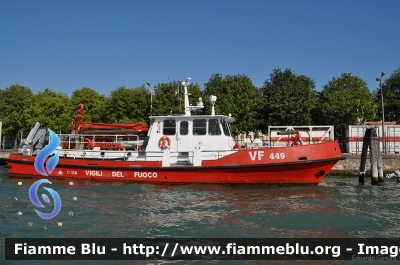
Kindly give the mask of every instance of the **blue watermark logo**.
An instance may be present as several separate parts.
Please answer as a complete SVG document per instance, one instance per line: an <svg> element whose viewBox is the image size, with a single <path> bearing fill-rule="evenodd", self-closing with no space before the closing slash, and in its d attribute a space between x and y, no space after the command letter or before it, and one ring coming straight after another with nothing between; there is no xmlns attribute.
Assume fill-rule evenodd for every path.
<svg viewBox="0 0 400 265"><path fill-rule="evenodd" d="M48 176L54 170L58 163L59 159L59 152L57 151L54 155L50 157L46 160L47 157L52 154L55 149L59 146L60 140L58 136L52 131L48 129L50 136L50 140L47 146L40 151L37 155L34 164L36 171L44 176ZM61 209L61 200L59 194L55 191L53 189L44 187L51 195L54 200L54 210L50 213L43 213L37 210L35 210L38 215L43 219L47 220L57 216ZM29 190L29 197L31 201L36 207L46 208L40 201L37 195L38 190L39 186L43 183L47 183L52 184L49 180L45 179L41 179L32 184ZM47 203L51 202L49 198L46 194L42 194L42 199ZM46 169L45 166L45 162L46 164Z"/></svg>
<svg viewBox="0 0 400 265"><path fill-rule="evenodd" d="M35 209L36 213L43 219L47 219L45 220L51 219L56 216L60 212L61 208L61 200L58 193L52 189L44 187L52 196L54 200L54 210L50 213L43 213ZM37 195L38 190L39 186L43 183L47 183L51 184L50 180L45 179L41 179L32 184L29 190L29 197L31 201L34 205L38 207L45 208L45 207L40 201ZM49 203L50 201L49 197L45 194L42 194L42 198L45 202Z"/></svg>
<svg viewBox="0 0 400 265"><path fill-rule="evenodd" d="M47 146L40 151L37 155L34 164L36 171L44 176L48 176L47 172L50 174L55 168L57 166L59 159L59 153L58 151L51 157L46 161L48 162L45 161L47 157L58 147L60 143L60 139L59 138L54 132L49 129L48 129L50 136L50 140ZM45 162L46 162L47 173L44 167Z"/></svg>

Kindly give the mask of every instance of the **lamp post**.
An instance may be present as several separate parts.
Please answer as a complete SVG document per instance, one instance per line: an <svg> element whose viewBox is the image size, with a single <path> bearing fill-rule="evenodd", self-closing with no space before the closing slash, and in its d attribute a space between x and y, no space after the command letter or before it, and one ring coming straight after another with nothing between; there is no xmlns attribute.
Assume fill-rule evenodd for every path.
<svg viewBox="0 0 400 265"><path fill-rule="evenodd" d="M146 83L150 88L151 93L151 97L150 102L151 100L150 109L150 116L152 116L152 92L153 88L151 86L149 81L146 82Z"/></svg>
<svg viewBox="0 0 400 265"><path fill-rule="evenodd" d="M2 123L3 119L1 117L0 120L0 151L2 148L2 141L1 137L2 131ZM4 150L4 147L3 148Z"/></svg>
<svg viewBox="0 0 400 265"><path fill-rule="evenodd" d="M386 143L385 139L384 122L384 106L383 95L382 82L382 78L385 74L385 72L383 71L381 72L381 76L380 78L376 78L376 81L379 81L380 85L381 99L382 117L382 139L383 149L383 153L386 154Z"/></svg>

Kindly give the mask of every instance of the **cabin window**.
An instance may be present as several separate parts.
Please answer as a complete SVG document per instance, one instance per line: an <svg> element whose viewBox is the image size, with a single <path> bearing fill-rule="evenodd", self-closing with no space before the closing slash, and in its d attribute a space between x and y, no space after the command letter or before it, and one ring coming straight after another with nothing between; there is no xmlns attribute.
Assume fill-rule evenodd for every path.
<svg viewBox="0 0 400 265"><path fill-rule="evenodd" d="M204 119L197 119L193 120L193 135L206 135L206 120Z"/></svg>
<svg viewBox="0 0 400 265"><path fill-rule="evenodd" d="M224 133L226 136L230 136L231 135L230 130L230 124L224 120L221 120Z"/></svg>
<svg viewBox="0 0 400 265"><path fill-rule="evenodd" d="M188 135L188 122L186 121L181 121L180 124L180 135Z"/></svg>
<svg viewBox="0 0 400 265"><path fill-rule="evenodd" d="M176 131L176 124L174 120L164 120L163 125L163 135L175 135Z"/></svg>
<svg viewBox="0 0 400 265"><path fill-rule="evenodd" d="M209 122L209 135L221 135L220 123L219 122L217 119L210 119Z"/></svg>

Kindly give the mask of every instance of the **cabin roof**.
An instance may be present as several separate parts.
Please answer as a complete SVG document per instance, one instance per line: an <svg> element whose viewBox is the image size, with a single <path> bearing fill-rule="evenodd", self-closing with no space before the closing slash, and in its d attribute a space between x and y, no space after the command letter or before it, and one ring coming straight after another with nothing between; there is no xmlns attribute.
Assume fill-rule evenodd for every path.
<svg viewBox="0 0 400 265"><path fill-rule="evenodd" d="M181 115L183 116L167 115L169 116L152 116L148 117L151 119L160 120L168 119L181 120L186 120L205 119L223 119L228 122L231 123L235 120L231 117L223 115L214 115L216 116L208 115L204 115L186 116Z"/></svg>

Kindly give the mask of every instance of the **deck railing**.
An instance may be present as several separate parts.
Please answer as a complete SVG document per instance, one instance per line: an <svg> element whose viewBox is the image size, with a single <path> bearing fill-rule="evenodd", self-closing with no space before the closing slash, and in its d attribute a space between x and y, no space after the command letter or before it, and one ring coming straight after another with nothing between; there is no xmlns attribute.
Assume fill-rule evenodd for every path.
<svg viewBox="0 0 400 265"><path fill-rule="evenodd" d="M68 134L58 134L61 141L60 144L64 149L73 150L81 150L86 149L88 142L86 139L87 138L91 139L94 142L100 142L119 143L126 148L128 146L133 148L129 149L134 149L141 145L144 142L140 140L138 135L127 135L123 134L111 135L88 135L78 134L74 135Z"/></svg>

